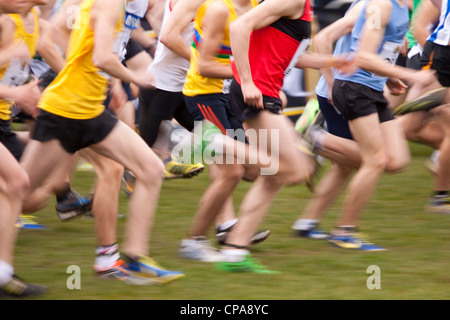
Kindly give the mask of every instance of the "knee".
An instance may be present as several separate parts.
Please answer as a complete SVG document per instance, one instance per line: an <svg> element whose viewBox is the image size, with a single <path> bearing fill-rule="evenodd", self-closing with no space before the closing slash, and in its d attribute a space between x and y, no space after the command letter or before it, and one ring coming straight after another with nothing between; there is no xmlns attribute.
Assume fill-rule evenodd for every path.
<svg viewBox="0 0 450 320"><path fill-rule="evenodd" d="M106 184L113 186L120 182L122 178L124 169L121 164L111 160L111 162L108 158L105 162L100 165L95 164L94 166L99 182L103 182Z"/></svg>
<svg viewBox="0 0 450 320"><path fill-rule="evenodd" d="M163 162L158 160L154 160L156 161L150 161L143 166L140 171L136 172L135 171L136 178L141 180L145 183L151 183L155 181L159 181L163 179L164 177L165 168Z"/></svg>
<svg viewBox="0 0 450 320"><path fill-rule="evenodd" d="M400 156L397 156L397 157L386 162L385 168L385 172L393 174L399 173L405 171L410 162L411 158L410 155L404 155Z"/></svg>
<svg viewBox="0 0 450 320"><path fill-rule="evenodd" d="M9 180L8 183L7 187L5 191L7 197L11 199L12 198L16 198L18 197L23 200L25 199L29 190L30 185L30 181L28 176L25 171L18 171L14 176L14 178Z"/></svg>
<svg viewBox="0 0 450 320"><path fill-rule="evenodd" d="M214 180L220 181L220 182L224 188L227 184L230 188L233 188L239 184L239 183L242 179L244 177L245 171L244 167L241 165L233 165L229 164L231 165L225 165L221 166Z"/></svg>
<svg viewBox="0 0 450 320"><path fill-rule="evenodd" d="M385 171L388 166L389 162L389 160L387 156L384 151L379 151L368 159L363 160L363 164L367 167L369 167L372 172L380 175Z"/></svg>

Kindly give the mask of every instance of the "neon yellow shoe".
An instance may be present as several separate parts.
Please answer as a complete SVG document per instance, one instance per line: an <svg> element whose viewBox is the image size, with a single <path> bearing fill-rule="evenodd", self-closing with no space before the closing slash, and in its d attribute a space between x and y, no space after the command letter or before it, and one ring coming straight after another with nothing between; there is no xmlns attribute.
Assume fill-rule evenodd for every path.
<svg viewBox="0 0 450 320"><path fill-rule="evenodd" d="M295 130L302 135L305 133L305 132L314 121L316 117L316 116L319 112L319 105L317 99L310 99L304 108L304 110L302 114L298 119L295 124Z"/></svg>
<svg viewBox="0 0 450 320"><path fill-rule="evenodd" d="M200 173L205 169L204 165L200 163L196 164L187 164L178 162L171 160L165 161L165 168L164 179L187 178L192 178Z"/></svg>

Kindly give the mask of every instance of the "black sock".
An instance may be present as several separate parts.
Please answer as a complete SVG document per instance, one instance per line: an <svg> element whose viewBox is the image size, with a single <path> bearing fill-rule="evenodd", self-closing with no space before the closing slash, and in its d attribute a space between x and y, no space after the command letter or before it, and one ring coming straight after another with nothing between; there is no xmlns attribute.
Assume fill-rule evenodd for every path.
<svg viewBox="0 0 450 320"><path fill-rule="evenodd" d="M435 195L434 193L435 196L444 197L448 196L448 191L435 191Z"/></svg>
<svg viewBox="0 0 450 320"><path fill-rule="evenodd" d="M55 192L57 202L66 200L71 191L71 188L69 183L68 183L64 186L65 187L59 190L60 191Z"/></svg>

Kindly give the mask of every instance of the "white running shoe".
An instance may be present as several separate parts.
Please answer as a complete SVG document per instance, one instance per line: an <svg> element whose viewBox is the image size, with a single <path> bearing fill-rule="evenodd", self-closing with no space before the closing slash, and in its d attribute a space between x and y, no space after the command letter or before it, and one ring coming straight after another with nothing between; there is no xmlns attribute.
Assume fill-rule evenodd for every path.
<svg viewBox="0 0 450 320"><path fill-rule="evenodd" d="M222 260L222 256L218 249L212 246L209 240L205 237L197 237L197 239L182 239L179 249L179 256L182 258L196 260L204 262L217 262Z"/></svg>

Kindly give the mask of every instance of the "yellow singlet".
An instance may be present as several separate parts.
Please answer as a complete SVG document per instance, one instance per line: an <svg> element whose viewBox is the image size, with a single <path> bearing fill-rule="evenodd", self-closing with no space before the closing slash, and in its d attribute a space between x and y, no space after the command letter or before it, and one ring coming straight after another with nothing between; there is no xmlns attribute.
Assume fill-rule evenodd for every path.
<svg viewBox="0 0 450 320"><path fill-rule="evenodd" d="M223 79L205 77L200 75L198 68L198 63L199 55L198 48L203 40L204 34L202 28L202 20L207 8L212 2L218 0L208 0L198 9L194 24L194 33L191 51L191 58L190 65L183 90L183 94L187 96L193 96L201 94L223 93ZM230 12L226 26L225 26L223 39L219 50L215 58L215 60L222 64L229 65L232 54L230 45L229 26L230 23L237 18L237 15L231 0L222 0L225 5L229 8ZM257 0L251 0L252 7L257 6Z"/></svg>
<svg viewBox="0 0 450 320"><path fill-rule="evenodd" d="M31 11L34 18L34 28L32 33L28 33L25 29L20 15L16 14L9 14L9 16L13 21L16 27L14 35L14 41L23 41L27 46L31 56L26 61L16 58L12 59L8 64L0 68L0 83L9 86L16 86L23 85L28 78L27 64L36 53L39 35L39 18L36 12L33 8ZM0 119L7 121L11 119L11 108L15 101L0 99Z"/></svg>
<svg viewBox="0 0 450 320"><path fill-rule="evenodd" d="M81 5L80 20L80 27L72 30L66 64L64 68L47 88L44 92L40 101L38 107L48 112L64 117L74 119L91 119L96 117L104 111L104 107L103 103L106 97L109 80L109 76L96 67L92 61L94 44L94 30L90 28L91 14L91 8L96 0L84 0ZM118 22L116 33L120 30L123 18L123 16Z"/></svg>

